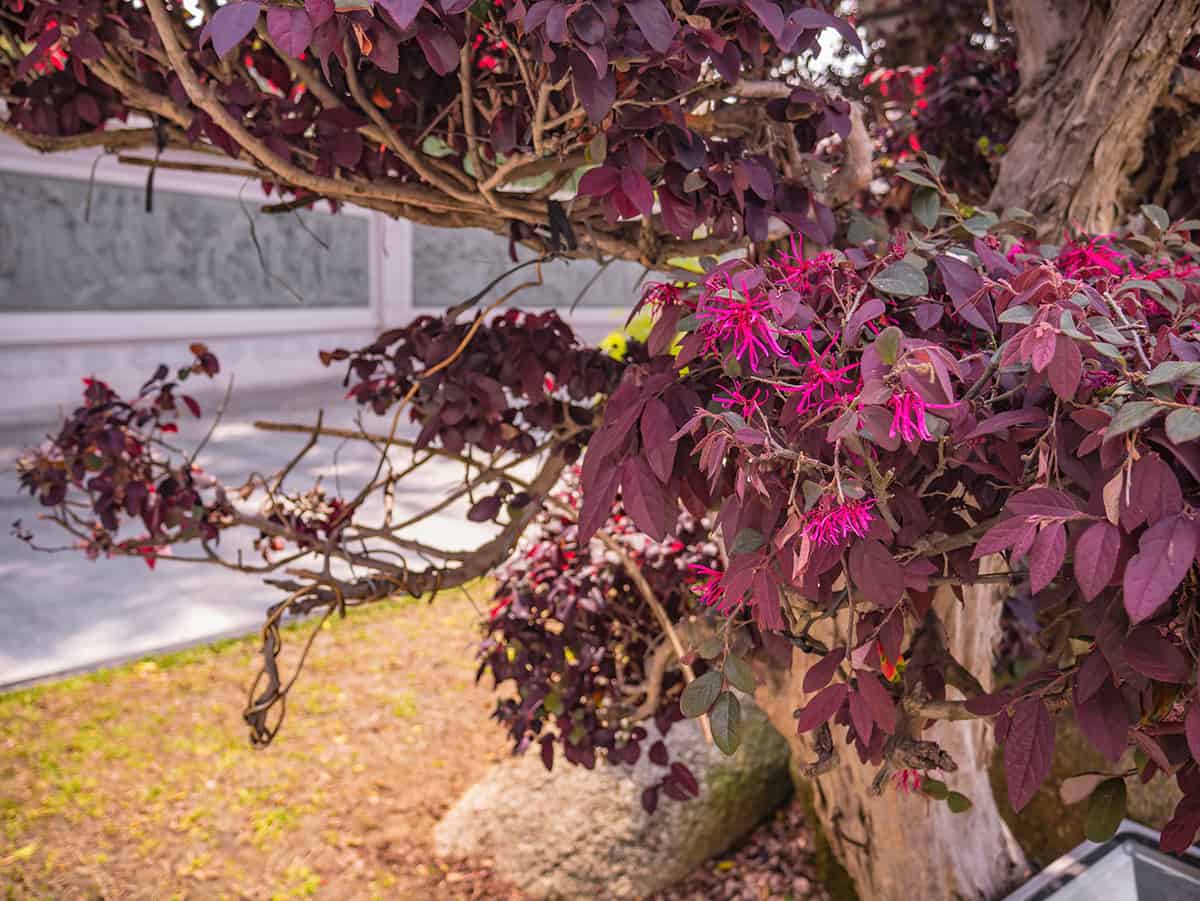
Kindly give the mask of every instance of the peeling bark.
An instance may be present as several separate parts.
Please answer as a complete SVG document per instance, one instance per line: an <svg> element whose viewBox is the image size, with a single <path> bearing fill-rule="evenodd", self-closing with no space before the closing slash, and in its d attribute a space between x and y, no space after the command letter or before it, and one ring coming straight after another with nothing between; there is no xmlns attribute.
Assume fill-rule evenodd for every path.
<svg viewBox="0 0 1200 901"><path fill-rule="evenodd" d="M1018 64L1023 83L1015 105L1021 123L1004 157L990 203L997 209L1013 205L1030 211L1045 235L1056 235L1069 225L1098 232L1110 231L1120 218L1122 203L1130 194L1128 178L1141 164L1143 146L1150 129L1152 112L1166 91L1181 52L1200 18L1200 0L1015 0L1012 15L1018 35Z"/></svg>
<svg viewBox="0 0 1200 901"><path fill-rule="evenodd" d="M905 794L888 785L880 797L870 791L877 767L860 764L856 754L841 743L841 727L834 727L834 743L840 753L833 769L813 779L814 808L832 850L855 882L860 898L876 901L987 899L998 897L1026 872L1025 858L998 812L988 780L988 765L994 748L990 724L979 720L938 723L918 737L935 741L956 760L959 770L944 777L949 786L972 800L972 809L959 815L920 794ZM948 650L989 690L991 686L995 645L999 635L1001 587L983 585L965 588L965 603L960 603L949 588L940 589L933 606L945 625ZM794 761L809 763L816 757L811 734L797 736L792 711L806 701L801 685L809 663L817 659L795 650L792 670L759 689L755 700L791 744Z"/></svg>

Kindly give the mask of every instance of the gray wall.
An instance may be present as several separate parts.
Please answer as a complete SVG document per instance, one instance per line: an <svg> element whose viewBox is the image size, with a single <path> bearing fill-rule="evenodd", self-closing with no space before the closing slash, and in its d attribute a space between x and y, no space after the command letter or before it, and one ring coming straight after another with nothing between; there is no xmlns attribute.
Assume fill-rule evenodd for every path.
<svg viewBox="0 0 1200 901"><path fill-rule="evenodd" d="M487 231L476 229L445 229L421 225L413 225L413 303L417 308L447 306L471 296L514 265L509 257L507 240ZM513 298L511 305L522 307L557 307L565 313L600 266L591 260L557 260L542 266L543 285L522 292ZM579 309L615 307L628 309L639 290L637 286L644 268L633 263L615 262L608 266L579 302ZM498 286L490 297L498 297L515 286L534 277L534 266L513 274ZM518 261L535 258L534 250L518 247Z"/></svg>
<svg viewBox="0 0 1200 901"><path fill-rule="evenodd" d="M318 307L365 307L369 304L368 220L358 216L332 216L310 213L260 214L261 193L251 186L244 201L155 189L153 214L145 213L145 189L97 182L92 187L90 216L84 221L89 185L80 180L0 172L0 312L41 312L95 310L187 310ZM267 267L262 265L251 234L250 219Z"/></svg>

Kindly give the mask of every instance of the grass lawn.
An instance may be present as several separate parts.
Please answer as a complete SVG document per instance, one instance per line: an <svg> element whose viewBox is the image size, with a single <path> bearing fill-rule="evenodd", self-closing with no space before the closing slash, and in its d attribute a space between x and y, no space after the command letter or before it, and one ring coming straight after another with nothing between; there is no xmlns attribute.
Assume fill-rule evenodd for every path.
<svg viewBox="0 0 1200 901"><path fill-rule="evenodd" d="M270 749L252 750L240 714L256 664L257 638L233 641L154 658L0 697L0 898L379 898L506 897L510 894L484 871L447 870L431 856L431 825L493 761L508 753L502 731L487 720L495 700L487 685L474 685L475 608L462 594L445 593L433 604L395 602L330 621L314 645L304 672L290 698L287 721ZM295 628L288 633L283 662L293 661L306 633Z"/></svg>

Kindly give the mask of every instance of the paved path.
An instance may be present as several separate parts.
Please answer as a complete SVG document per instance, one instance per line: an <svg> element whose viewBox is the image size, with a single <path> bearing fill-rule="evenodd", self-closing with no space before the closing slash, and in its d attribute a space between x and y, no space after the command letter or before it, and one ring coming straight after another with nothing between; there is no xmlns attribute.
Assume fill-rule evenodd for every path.
<svg viewBox="0 0 1200 901"><path fill-rule="evenodd" d="M8 525L19 518L47 544L57 543L53 526L37 523L40 505L16 490L15 462L23 448L38 442L57 427L0 429L0 580L0 688L220 636L253 632L261 625L264 610L281 595L254 576L210 566L162 559L152 573L140 559L89 560L77 553L36 553L8 533ZM352 427L357 405L342 399L335 380L332 386L268 394L234 395L224 417L197 463L231 484L253 471L273 473L303 445L305 435L260 432L251 425L257 419L312 422L318 407L325 407L328 426ZM344 494L352 494L374 470L370 447L362 443L325 438L299 465L288 483L299 487L322 475L327 485L341 480ZM461 507L453 507L421 524L419 537L427 543L463 550L487 538L490 528L466 522ZM454 463L433 461L397 495L397 509L417 512L462 476ZM193 447L212 420L206 417L200 424L181 427L180 446ZM365 422L369 430L386 431L388 423L373 417Z"/></svg>

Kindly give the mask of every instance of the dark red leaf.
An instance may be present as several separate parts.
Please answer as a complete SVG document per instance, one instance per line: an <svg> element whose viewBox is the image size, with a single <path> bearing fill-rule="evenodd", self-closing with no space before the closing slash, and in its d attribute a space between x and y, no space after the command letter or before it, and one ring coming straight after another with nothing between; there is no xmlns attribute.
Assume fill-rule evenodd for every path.
<svg viewBox="0 0 1200 901"><path fill-rule="evenodd" d="M886 733L894 733L896 725L896 710L894 702L890 694L877 677L872 673L860 673L857 678L859 691L876 724Z"/></svg>
<svg viewBox="0 0 1200 901"><path fill-rule="evenodd" d="M631 14L647 42L656 52L665 53L670 47L676 31L676 23L660 0L627 0L625 7Z"/></svg>
<svg viewBox="0 0 1200 901"><path fill-rule="evenodd" d="M1055 737L1053 720L1042 701L1035 697L1028 697L1017 703L1004 745L1004 757L1009 799L1014 810L1018 812L1028 804L1051 771Z"/></svg>
<svg viewBox="0 0 1200 901"><path fill-rule="evenodd" d="M1039 532L1029 553L1029 564L1031 589L1035 594L1043 590L1053 579L1060 569L1065 558L1066 548L1066 528L1061 522L1054 522L1042 528Z"/></svg>
<svg viewBox="0 0 1200 901"><path fill-rule="evenodd" d="M808 670L805 674L802 686L804 693L809 694L818 691L828 685L845 655L845 647L837 647L830 651Z"/></svg>
<svg viewBox="0 0 1200 901"><path fill-rule="evenodd" d="M850 719L856 734L861 742L867 746L870 742L872 733L874 729L873 719L867 706L861 695L858 691L852 690L848 694L848 702Z"/></svg>
<svg viewBox="0 0 1200 901"><path fill-rule="evenodd" d="M658 800L658 786L652 786L643 790L641 797L641 804L644 810L649 814L653 814L657 808Z"/></svg>
<svg viewBox="0 0 1200 901"><path fill-rule="evenodd" d="M1153 616L1168 599L1187 573L1195 556L1197 544L1196 525L1189 519L1179 514L1159 520L1143 533L1139 542L1139 551L1128 561L1123 580L1125 608L1132 623L1139 623Z"/></svg>
<svg viewBox="0 0 1200 901"><path fill-rule="evenodd" d="M202 46L207 38L211 37L214 51L222 58L245 38L256 25L262 5L252 0L240 0L219 7L202 31L200 43Z"/></svg>
<svg viewBox="0 0 1200 901"><path fill-rule="evenodd" d="M827 722L840 707L847 697L848 687L843 681L828 686L818 693L807 706L796 712L797 726L798 733L808 732Z"/></svg>
<svg viewBox="0 0 1200 901"><path fill-rule="evenodd" d="M699 795L700 791L700 785L691 771L688 767L681 763L676 762L670 765L670 774L686 792L694 797Z"/></svg>
<svg viewBox="0 0 1200 901"><path fill-rule="evenodd" d="M270 7L267 11L266 20L268 34L282 52L293 57L299 57L305 52L312 37L314 27L306 10L275 7Z"/></svg>
<svg viewBox="0 0 1200 901"><path fill-rule="evenodd" d="M1179 684L1189 682L1194 670L1194 664L1177 646L1159 634L1158 630L1150 626L1141 626L1133 630L1125 640L1123 650L1126 661L1133 669L1149 678L1163 682Z"/></svg>
<svg viewBox="0 0 1200 901"><path fill-rule="evenodd" d="M1200 703L1193 698L1185 717L1185 735L1189 750L1194 760L1200 763Z"/></svg>
<svg viewBox="0 0 1200 901"><path fill-rule="evenodd" d="M1129 721L1122 694L1110 679L1105 679L1094 693L1085 700L1080 697L1080 685L1076 683L1073 697L1076 720L1080 730L1096 749L1112 762L1120 758L1128 744L1128 731Z"/></svg>
<svg viewBox="0 0 1200 901"><path fill-rule="evenodd" d="M884 545L876 539L862 539L851 546L849 557L850 576L855 589L871 602L883 607L893 607L902 599L905 587L904 571Z"/></svg>
<svg viewBox="0 0 1200 901"><path fill-rule="evenodd" d="M1088 527L1080 537L1075 546L1073 563L1075 576L1086 601L1094 599L1111 581L1117 565L1121 544L1121 536L1118 529L1106 521L1099 521Z"/></svg>

